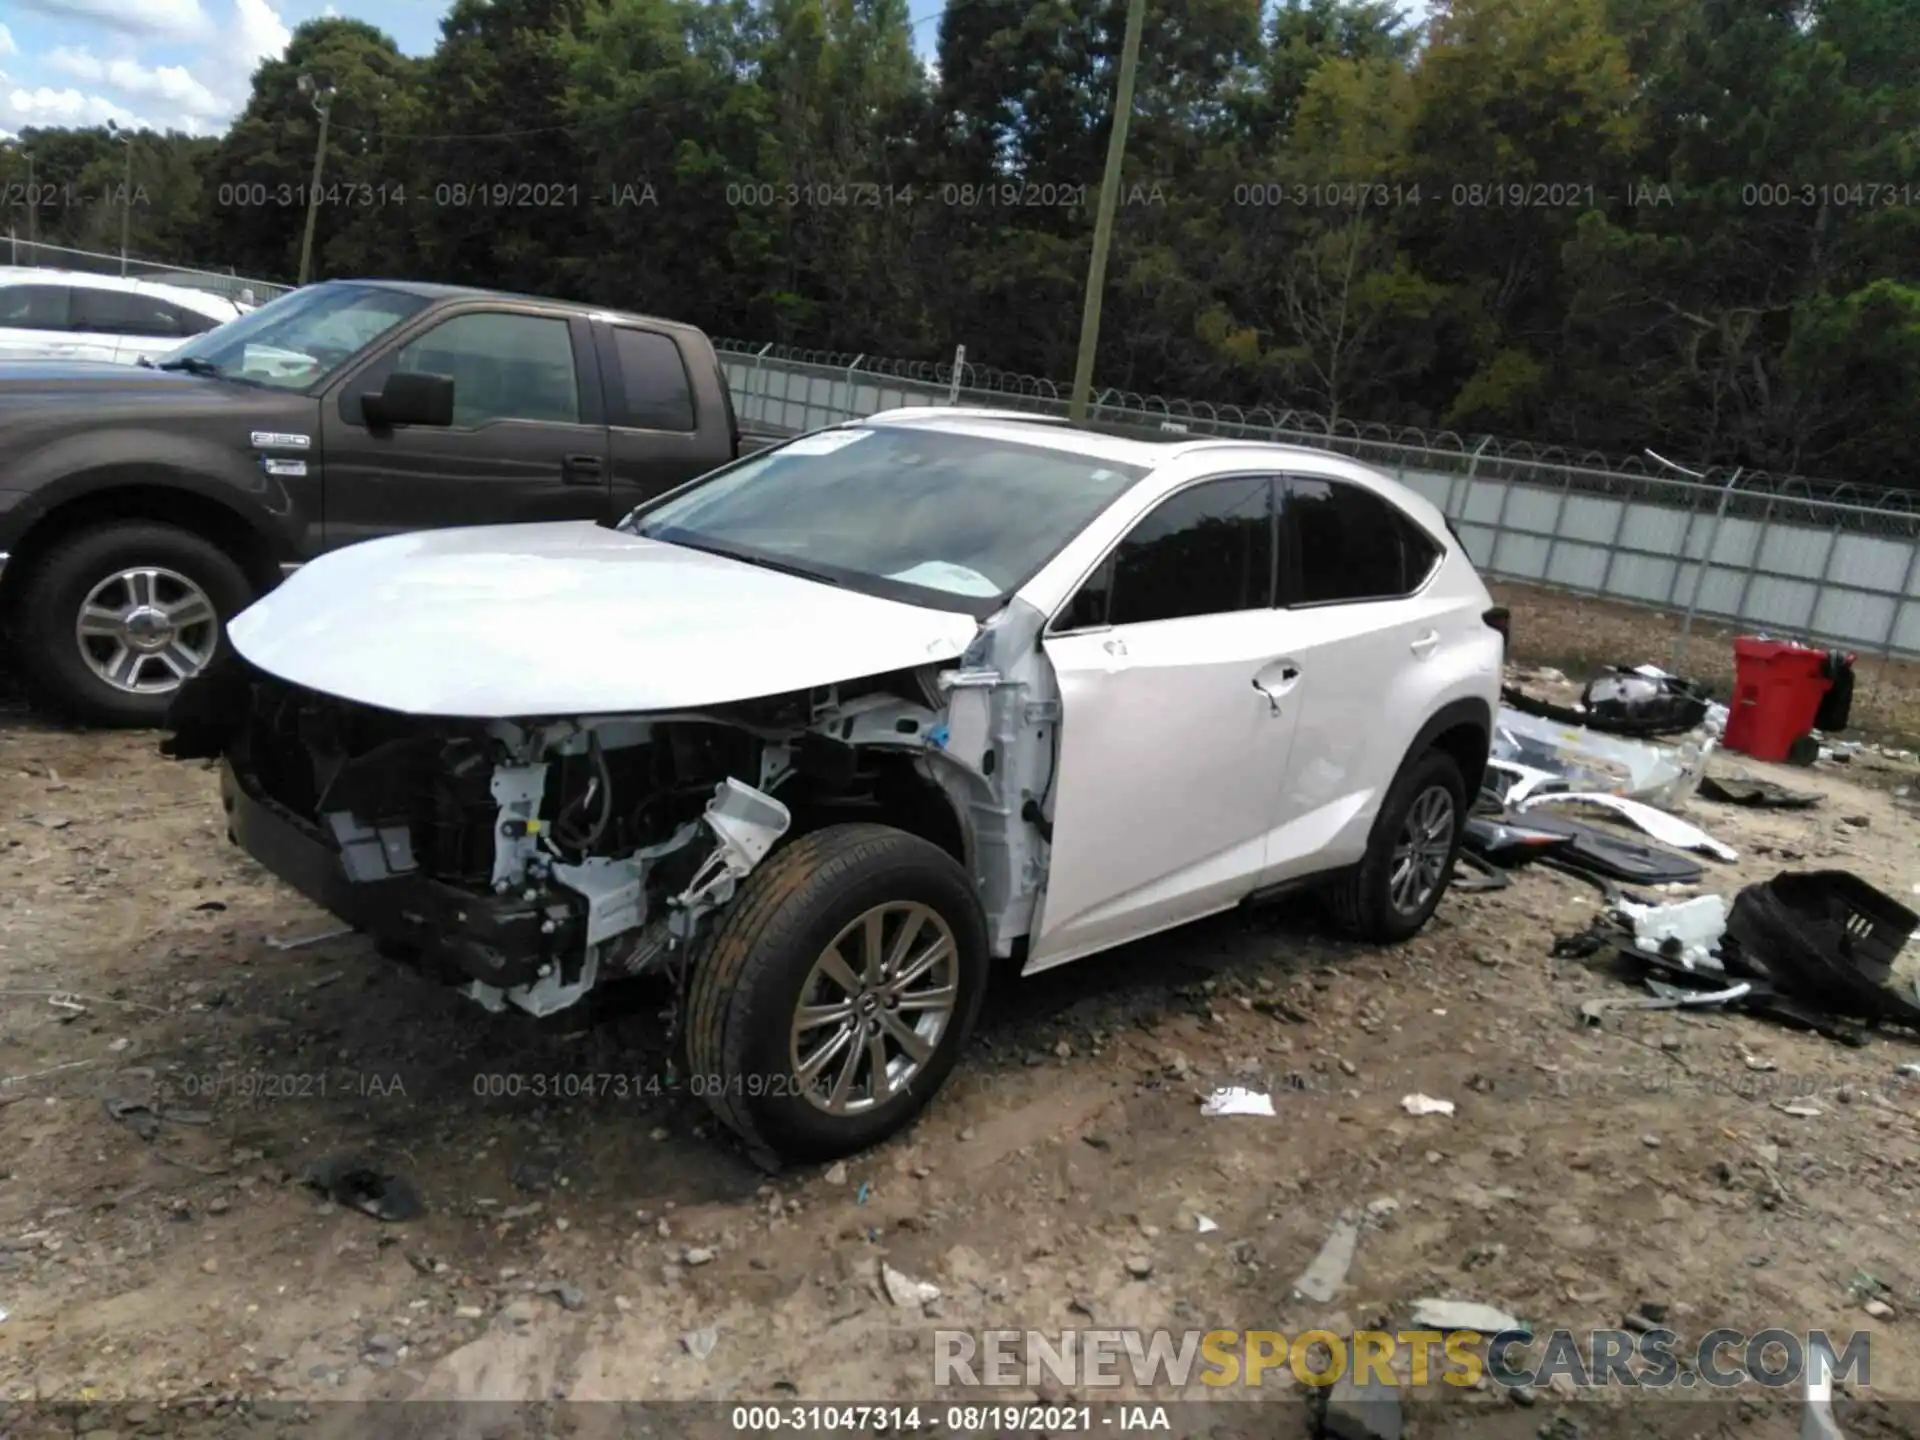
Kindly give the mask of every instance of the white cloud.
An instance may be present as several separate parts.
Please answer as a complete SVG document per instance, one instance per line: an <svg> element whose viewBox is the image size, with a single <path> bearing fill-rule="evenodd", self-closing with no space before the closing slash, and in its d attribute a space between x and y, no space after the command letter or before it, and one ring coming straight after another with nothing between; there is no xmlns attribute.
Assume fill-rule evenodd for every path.
<svg viewBox="0 0 1920 1440"><path fill-rule="evenodd" d="M206 34L210 28L209 18L198 0L15 0L21 6L59 19L87 21L126 33L146 37L190 38Z"/></svg>
<svg viewBox="0 0 1920 1440"><path fill-rule="evenodd" d="M292 38L291 32L267 0L235 0L236 17L238 22L235 38L239 58L247 64L250 80L252 67L264 60L281 58Z"/></svg>
<svg viewBox="0 0 1920 1440"><path fill-rule="evenodd" d="M91 126L104 124L108 119L127 129L153 128L148 120L103 97L70 88L59 90L44 86L35 89L15 88L0 97L0 119L26 126Z"/></svg>
<svg viewBox="0 0 1920 1440"><path fill-rule="evenodd" d="M142 124L125 105L137 105L157 116L157 126L200 134L221 130L246 104L254 71L264 61L282 58L293 35L272 0L0 0L73 22L118 31L125 39L99 47L63 45L35 59L27 74L0 85L0 121L50 125L92 125L110 118L123 125ZM178 64L150 64L156 45L182 46ZM0 25L0 56L18 52L6 27ZM43 83L56 76L85 86L84 90ZM124 47L132 53L112 55Z"/></svg>
<svg viewBox="0 0 1920 1440"><path fill-rule="evenodd" d="M188 117L220 117L229 113L233 106L179 66L146 67L128 58L103 60L88 51L59 47L46 56L47 68L92 85L103 85L122 94L163 105Z"/></svg>

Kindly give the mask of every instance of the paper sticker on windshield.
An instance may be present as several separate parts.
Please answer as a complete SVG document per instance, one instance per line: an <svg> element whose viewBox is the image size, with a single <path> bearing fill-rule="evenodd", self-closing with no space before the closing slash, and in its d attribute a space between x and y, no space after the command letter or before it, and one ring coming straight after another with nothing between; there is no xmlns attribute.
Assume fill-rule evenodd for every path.
<svg viewBox="0 0 1920 1440"><path fill-rule="evenodd" d="M889 574L886 579L961 595L981 597L998 596L1001 588L989 578L968 567L950 562L934 560L922 562L902 571Z"/></svg>
<svg viewBox="0 0 1920 1440"><path fill-rule="evenodd" d="M872 431L852 430L848 431L829 431L806 436L785 445L777 453L780 458L791 456L822 456L831 454L871 435Z"/></svg>

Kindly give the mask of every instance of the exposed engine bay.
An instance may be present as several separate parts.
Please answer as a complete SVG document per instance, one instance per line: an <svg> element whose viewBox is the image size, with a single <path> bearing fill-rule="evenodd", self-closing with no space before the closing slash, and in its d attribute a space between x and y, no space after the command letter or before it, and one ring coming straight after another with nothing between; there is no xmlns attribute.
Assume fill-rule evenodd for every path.
<svg viewBox="0 0 1920 1440"><path fill-rule="evenodd" d="M443 974L485 1007L546 1015L575 1004L600 981L683 965L708 916L731 900L738 885L783 839L847 820L876 819L930 839L956 857L976 882L996 954L1008 954L1033 923L1046 874L1047 800L1056 753L1059 706L1050 669L1034 644L1041 618L1016 603L986 626L959 664L923 667L693 712L479 721L399 714L291 685L232 657L188 683L176 704L169 755L221 757L230 836L287 881L406 958Z"/></svg>

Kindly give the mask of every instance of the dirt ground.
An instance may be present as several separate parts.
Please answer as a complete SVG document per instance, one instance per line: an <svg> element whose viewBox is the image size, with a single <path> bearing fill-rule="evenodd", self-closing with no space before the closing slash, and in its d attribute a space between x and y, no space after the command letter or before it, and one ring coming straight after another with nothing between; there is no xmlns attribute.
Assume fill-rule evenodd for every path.
<svg viewBox="0 0 1920 1440"><path fill-rule="evenodd" d="M0 1348L0 1399L62 1404L62 1433L154 1433L184 1414L305 1420L335 1401L384 1399L932 1402L934 1328L1404 1328L1413 1301L1428 1296L1495 1303L1542 1329L1608 1327L1652 1305L1688 1340L1717 1327L1872 1332L1872 1387L1844 1386L1837 1413L1849 1436L1911 1434L1920 1395L1920 1261L1911 1253L1920 1165L1920 1083L1896 1074L1920 1044L1884 1034L1860 1050L1742 1016L1624 1013L1585 1029L1578 1002L1630 987L1548 949L1595 915L1598 893L1563 875L1526 872L1504 893L1450 895L1427 933L1391 952L1332 941L1309 906L1224 918L999 990L960 1073L910 1133L841 1167L764 1175L715 1129L700 1101L669 1087L655 993L545 1023L494 1015L383 960L353 936L280 949L335 926L225 843L212 772L158 759L153 736L63 733L15 708L0 714ZM1814 812L1744 811L1696 800L1686 812L1740 852L1703 882L1725 894L1790 867L1846 867L1902 898L1920 883L1920 845L1903 795L1916 773L1866 754L1810 772L1745 767L1826 796ZM1794 1435L1800 1389L1689 1402L1442 1387L1408 1399L1407 1436ZM307 1164L340 1153L363 1157L415 1186L425 1214L386 1225L302 1186ZM1300 1390L1270 1371L1262 1392L1218 1392L1187 1434L1293 1436L1314 1433ZM1364 1220L1347 1284L1322 1305L1297 1297L1295 1284L1343 1214ZM1270 1091L1276 1117L1203 1118L1199 1099L1224 1083ZM891 1304L874 1281L879 1261L942 1290L925 1312ZM166 1115L150 1140L105 1104L131 1098ZM1400 1104L1413 1091L1454 1101L1456 1115L1413 1118ZM557 1098L572 1076L629 1077Z"/></svg>

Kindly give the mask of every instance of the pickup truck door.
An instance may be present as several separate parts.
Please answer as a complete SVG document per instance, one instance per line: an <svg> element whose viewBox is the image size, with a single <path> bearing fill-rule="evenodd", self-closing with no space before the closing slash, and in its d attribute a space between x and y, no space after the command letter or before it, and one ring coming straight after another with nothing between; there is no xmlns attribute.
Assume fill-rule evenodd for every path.
<svg viewBox="0 0 1920 1440"><path fill-rule="evenodd" d="M325 549L408 530L562 519L605 520L610 512L608 446L598 365L588 320L534 306L483 301L434 313L338 381L321 406ZM454 422L451 426L367 426L361 397L379 390L395 369L449 375L454 383Z"/></svg>
<svg viewBox="0 0 1920 1440"><path fill-rule="evenodd" d="M692 349L684 337L625 318L594 321L609 424L613 512L618 515L731 459L731 417L724 412L724 397L704 390L697 400L690 376L697 365L713 370L712 352Z"/></svg>

